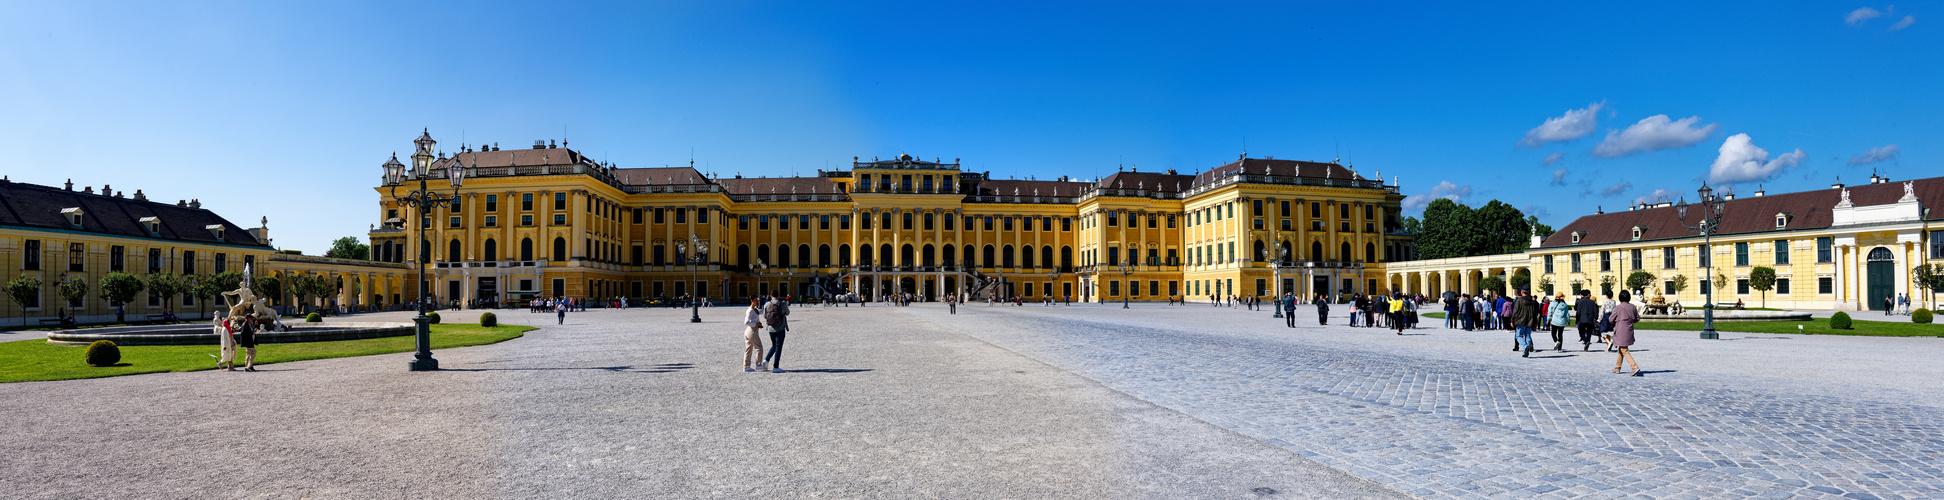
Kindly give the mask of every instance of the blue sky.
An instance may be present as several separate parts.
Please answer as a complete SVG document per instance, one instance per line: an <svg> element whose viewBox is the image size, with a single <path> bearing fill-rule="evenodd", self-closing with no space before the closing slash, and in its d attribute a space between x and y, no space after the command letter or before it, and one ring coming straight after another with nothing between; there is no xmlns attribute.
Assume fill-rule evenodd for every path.
<svg viewBox="0 0 1944 500"><path fill-rule="evenodd" d="M6 2L0 26L0 145L10 152L0 171L15 181L142 190L155 199L195 198L240 224L268 215L277 246L320 254L336 236L362 235L377 218L378 165L428 127L448 153L464 142L526 148L534 139L567 139L576 150L628 167L695 164L723 175L806 175L850 160L903 153L951 160L1000 177L1103 176L1121 167L1199 171L1248 154L1321 161L1342 157L1362 173L1400 180L1411 207L1444 195L1475 205L1500 198L1558 227L1601 206L1611 211L1659 193L1690 194L1703 179L1778 192L1863 182L1873 167L1900 179L1938 175L1944 111L1944 12L1936 1L1886 4L1816 2L1459 4L1346 2L1342 5L980 2L949 6L884 3L634 3L599 4L268 2Z"/></svg>

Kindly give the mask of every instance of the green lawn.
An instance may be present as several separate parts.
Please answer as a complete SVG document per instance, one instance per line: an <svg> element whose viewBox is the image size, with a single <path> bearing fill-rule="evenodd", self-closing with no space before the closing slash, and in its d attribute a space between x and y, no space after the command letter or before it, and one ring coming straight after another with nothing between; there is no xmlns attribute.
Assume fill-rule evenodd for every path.
<svg viewBox="0 0 1944 500"><path fill-rule="evenodd" d="M1871 336L1935 336L1944 337L1944 324L1914 324L1905 320L1893 322L1877 321L1866 319L1854 319L1850 330L1831 330L1828 318L1813 318L1807 321L1715 322L1716 331L1744 333L1790 333ZM1701 331L1703 322L1676 322L1650 321L1638 323L1635 329L1673 331ZM1423 313L1422 317L1444 319L1445 313ZM1796 325L1803 325L1799 332Z"/></svg>
<svg viewBox="0 0 1944 500"><path fill-rule="evenodd" d="M89 367L83 361L84 346L51 345L41 339L0 343L0 383L11 382L80 379L147 373L195 371L214 369L217 346L121 346L121 364L109 367ZM413 336L401 336L356 340L279 344L261 344L258 349L257 365L306 360L410 352L415 349ZM489 328L476 325L439 325L431 325L432 350L496 343L518 337L535 327L505 325ZM242 362L242 353L239 349L237 364Z"/></svg>

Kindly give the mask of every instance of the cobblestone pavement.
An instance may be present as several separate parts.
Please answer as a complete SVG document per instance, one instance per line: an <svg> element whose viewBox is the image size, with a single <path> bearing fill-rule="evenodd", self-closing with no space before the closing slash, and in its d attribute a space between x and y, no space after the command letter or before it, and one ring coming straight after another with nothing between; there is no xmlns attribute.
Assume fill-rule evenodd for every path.
<svg viewBox="0 0 1944 500"><path fill-rule="evenodd" d="M1510 352L1510 334L1429 329L1398 336L1384 330L1315 326L1315 315L1298 313L1303 328L1288 329L1264 312L1198 306L1081 307L962 307L955 317L919 308L903 309L1130 394L1279 446L1412 495L1430 497L1716 498L1753 497L1944 498L1944 410L1938 409L1937 360L1944 355L1944 339L1780 336L1791 340L1759 343L1774 336L1727 335L1722 342L1691 339L1694 333L1642 332L1641 356L1652 373L1640 378L1611 375L1612 353L1545 352L1527 360ZM1818 369L1838 374L1835 382L1812 383ZM1874 381L1856 374L1879 373Z"/></svg>

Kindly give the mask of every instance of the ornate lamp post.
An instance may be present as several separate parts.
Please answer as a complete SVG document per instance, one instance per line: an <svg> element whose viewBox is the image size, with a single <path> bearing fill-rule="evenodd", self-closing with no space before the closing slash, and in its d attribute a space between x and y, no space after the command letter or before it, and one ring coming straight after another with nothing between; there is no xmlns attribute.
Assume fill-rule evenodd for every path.
<svg viewBox="0 0 1944 500"><path fill-rule="evenodd" d="M1127 282L1127 278L1133 271L1133 267L1129 260L1125 259L1118 263L1118 268L1123 278L1122 282ZM1123 308L1128 309L1129 298L1133 291L1131 288L1139 285L1130 285L1130 290L1123 290Z"/></svg>
<svg viewBox="0 0 1944 500"><path fill-rule="evenodd" d="M1278 259L1272 262L1272 272L1275 285L1271 290L1281 290L1281 285L1280 270L1284 265L1288 255L1287 250L1279 250ZM1283 294L1279 292L1272 295L1272 318L1283 318L1280 296Z"/></svg>
<svg viewBox="0 0 1944 500"><path fill-rule="evenodd" d="M1684 228L1697 232L1704 237L1704 241L1702 257L1706 274L1711 282L1714 278L1712 267L1713 255L1710 236L1718 231L1726 200L1714 195L1713 190L1704 184L1698 191L1701 206L1703 210L1696 225L1686 225L1688 205L1684 197L1676 207ZM1713 327L1712 286L1704 286L1704 327L1699 334L1701 339L1718 339L1718 333Z"/></svg>
<svg viewBox="0 0 1944 500"><path fill-rule="evenodd" d="M418 181L418 188L401 196L397 192L398 187L406 182L407 174L404 165L398 162L395 155L383 166L390 189L391 196L398 205L416 208L422 223L418 225L419 254L416 260L420 294L418 305L418 315L414 317L416 354L408 366L410 371L438 370L438 364L429 349L429 319L426 315L429 298L429 282L426 277L425 266L429 264L430 251L424 238L425 225L424 220L432 210L442 206L457 206L460 202L458 192L466 175L464 165L455 160L446 170L452 193L449 197L427 187L431 172L429 156L420 161L415 161L416 166L409 175ZM430 147L426 144L421 144L421 155ZM429 144L429 139L422 139Z"/></svg>
<svg viewBox="0 0 1944 500"><path fill-rule="evenodd" d="M706 259L707 245L692 235L688 244L677 244L677 253L683 253L687 249L693 248L694 252L689 252L684 260L687 260L691 268L692 282L699 282L697 266L704 264ZM691 295L692 316L689 322L694 323L702 322L699 316L699 301L702 295L696 291L692 290Z"/></svg>

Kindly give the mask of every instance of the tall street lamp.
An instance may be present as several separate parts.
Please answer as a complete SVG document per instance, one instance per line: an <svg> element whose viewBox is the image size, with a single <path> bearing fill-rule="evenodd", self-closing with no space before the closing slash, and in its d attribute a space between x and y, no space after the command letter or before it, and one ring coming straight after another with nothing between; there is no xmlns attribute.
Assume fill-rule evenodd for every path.
<svg viewBox="0 0 1944 500"><path fill-rule="evenodd" d="M1275 285L1272 290L1282 290L1280 272L1288 256L1287 250L1279 247L1278 258L1272 262L1272 272ZM1280 296L1281 298L1282 293L1276 293L1271 296L1273 309L1272 318L1283 318Z"/></svg>
<svg viewBox="0 0 1944 500"><path fill-rule="evenodd" d="M1124 259L1117 265L1123 278L1124 283L1128 282L1127 277L1131 275L1133 268L1129 260ZM1130 290L1123 290L1123 308L1128 309L1129 298L1132 292L1132 287L1137 285L1130 284Z"/></svg>
<svg viewBox="0 0 1944 500"><path fill-rule="evenodd" d="M687 248L695 250L686 254L686 259L691 267L692 283L699 283L699 277L697 267L705 263L707 249L707 245L699 240L696 236L692 235L688 245L677 243L677 253L683 253ZM702 322L699 316L699 301L702 295L696 290L691 290L691 296L692 316L689 322L696 323Z"/></svg>
<svg viewBox="0 0 1944 500"><path fill-rule="evenodd" d="M1683 197L1676 208L1684 228L1697 232L1705 238L1701 256L1708 279L1713 280L1711 235L1719 231L1720 221L1723 215L1725 199L1716 196L1712 190L1705 183L1698 190L1702 212L1696 225L1686 225L1688 204ZM1712 286L1704 286L1704 327L1699 334L1701 339L1718 339L1718 334L1713 325L1713 317Z"/></svg>
<svg viewBox="0 0 1944 500"><path fill-rule="evenodd" d="M426 277L425 266L429 264L430 249L424 235L430 211L442 206L457 206L460 202L458 192L466 175L465 166L456 159L446 170L452 193L449 197L428 188L428 180L432 174L429 161L415 161L416 166L409 175L418 181L418 188L401 196L396 189L407 181L407 173L404 165L398 162L395 155L382 166L386 174L391 196L400 207L416 207L421 221L418 225L419 252L416 269L421 294L418 303L418 315L414 317L416 351L414 360L409 363L409 371L429 371L438 369L438 364L429 349L429 318L426 314L429 301L429 282Z"/></svg>

